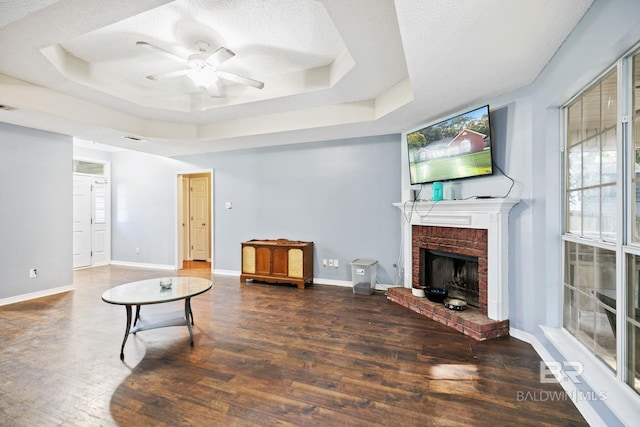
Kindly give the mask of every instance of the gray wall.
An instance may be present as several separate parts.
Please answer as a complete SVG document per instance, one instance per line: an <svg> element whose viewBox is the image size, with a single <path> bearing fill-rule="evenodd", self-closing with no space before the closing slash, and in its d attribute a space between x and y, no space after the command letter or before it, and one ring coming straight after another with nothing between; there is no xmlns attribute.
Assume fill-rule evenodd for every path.
<svg viewBox="0 0 640 427"><path fill-rule="evenodd" d="M214 214L214 268L219 271L240 272L241 242L246 240L284 238L314 242L314 276L328 281L351 281L350 262L357 258L372 258L378 260L378 282L385 284L396 284L398 273L396 266L400 252L400 211L391 204L400 200L400 135L332 141L196 155L173 159L126 151L112 152L112 260L122 262L171 266L176 264L177 174L213 170ZM322 258L339 259L339 268L321 267ZM90 150L78 150L84 157L94 157ZM232 202L232 209L225 209L225 202Z"/></svg>
<svg viewBox="0 0 640 427"><path fill-rule="evenodd" d="M118 151L111 154L112 234L112 259L118 261L169 266L176 265L177 181L177 170L189 166L172 159L130 151ZM140 252L136 254L136 248L140 248Z"/></svg>
<svg viewBox="0 0 640 427"><path fill-rule="evenodd" d="M215 201L214 217L215 227L215 269L240 271L240 242L247 240L284 238L314 242L314 276L325 279L351 281L351 269L349 262L357 258L370 258L378 260L378 282L386 284L395 283L397 275L396 266L400 249L400 211L391 204L400 200L400 135L389 135L380 137L345 140L187 156L179 159L197 167L214 169ZM321 267L322 258L334 258L339 260L339 268ZM232 209L225 209L225 202L232 202Z"/></svg>
<svg viewBox="0 0 640 427"><path fill-rule="evenodd" d="M72 137L11 125L0 123L0 299L70 285L72 280ZM29 268L37 268L38 278L29 279Z"/></svg>

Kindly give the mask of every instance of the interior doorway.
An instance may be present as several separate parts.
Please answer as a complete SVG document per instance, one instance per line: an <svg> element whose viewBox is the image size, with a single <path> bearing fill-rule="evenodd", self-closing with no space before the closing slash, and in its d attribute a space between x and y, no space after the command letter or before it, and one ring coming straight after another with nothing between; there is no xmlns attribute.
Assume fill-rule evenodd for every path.
<svg viewBox="0 0 640 427"><path fill-rule="evenodd" d="M85 160L74 159L73 172L73 268L82 268L110 264L110 190L108 177L110 172L109 163Z"/></svg>
<svg viewBox="0 0 640 427"><path fill-rule="evenodd" d="M179 174L178 179L178 265L178 269L207 269L212 272L213 212L212 203L213 197L212 172L200 172L199 173Z"/></svg>

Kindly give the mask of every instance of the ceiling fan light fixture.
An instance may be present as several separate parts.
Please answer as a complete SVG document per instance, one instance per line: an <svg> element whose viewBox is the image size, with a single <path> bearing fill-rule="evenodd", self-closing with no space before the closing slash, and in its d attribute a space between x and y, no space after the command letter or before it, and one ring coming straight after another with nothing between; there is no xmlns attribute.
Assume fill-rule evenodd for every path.
<svg viewBox="0 0 640 427"><path fill-rule="evenodd" d="M215 73L209 72L203 67L197 67L188 72L187 75L198 88L206 88L217 82L218 78Z"/></svg>
<svg viewBox="0 0 640 427"><path fill-rule="evenodd" d="M263 82L232 73L220 70L216 67L234 57L235 53L229 49L224 47L220 47L211 54L208 54L210 47L209 43L202 41L196 42L196 47L199 52L191 55L186 59L152 44L143 41L139 41L135 44L142 46L173 60L188 66L189 68L170 72L150 75L146 76L146 78L153 81L166 78L170 78L180 76L187 76L194 84L197 88L209 91L212 97L220 97L220 89L216 83L220 80L227 81L259 89L265 87Z"/></svg>

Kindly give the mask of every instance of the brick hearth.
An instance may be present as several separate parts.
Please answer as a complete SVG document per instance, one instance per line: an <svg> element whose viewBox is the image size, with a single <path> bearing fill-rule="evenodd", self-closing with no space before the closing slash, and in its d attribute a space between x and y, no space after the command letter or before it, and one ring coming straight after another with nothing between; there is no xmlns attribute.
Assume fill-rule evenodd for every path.
<svg viewBox="0 0 640 427"><path fill-rule="evenodd" d="M435 303L423 297L417 297L412 294L412 290L407 288L398 287L396 288L389 288L387 294L388 299L438 322L453 328L466 335L478 340L484 340L504 336L509 334L509 320L496 321L490 319L476 308L470 307L463 311L450 310L440 303Z"/></svg>

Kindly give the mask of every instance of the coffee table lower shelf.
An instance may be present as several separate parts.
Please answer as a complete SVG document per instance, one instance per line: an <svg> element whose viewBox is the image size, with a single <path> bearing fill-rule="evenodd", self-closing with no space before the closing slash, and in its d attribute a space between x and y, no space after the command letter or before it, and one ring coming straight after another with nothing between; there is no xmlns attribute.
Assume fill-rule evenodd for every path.
<svg viewBox="0 0 640 427"><path fill-rule="evenodd" d="M135 334L142 331L175 326L187 326L190 337L190 344L193 348L194 344L192 326L194 324L192 311L190 305L190 298L185 298L184 316L182 312L175 312L156 315L147 319L140 317L140 305L136 305L136 314L132 329L131 327L132 311L133 305L125 305L127 320L126 329L121 348L120 359L124 361L124 347L130 334Z"/></svg>

